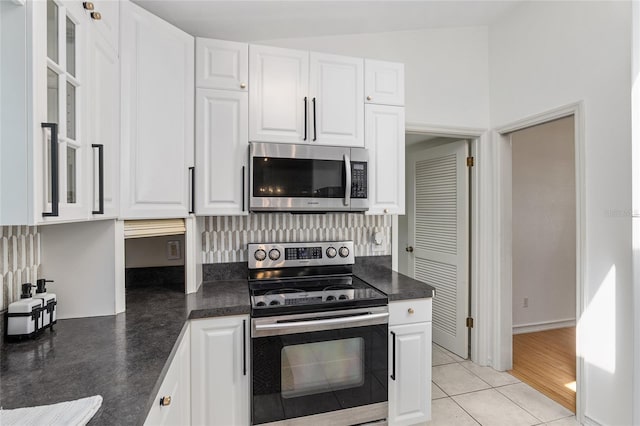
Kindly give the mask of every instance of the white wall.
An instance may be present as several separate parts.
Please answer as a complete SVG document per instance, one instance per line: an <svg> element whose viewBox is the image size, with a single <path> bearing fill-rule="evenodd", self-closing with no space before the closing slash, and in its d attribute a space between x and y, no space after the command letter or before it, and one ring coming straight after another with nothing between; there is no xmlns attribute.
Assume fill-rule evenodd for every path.
<svg viewBox="0 0 640 426"><path fill-rule="evenodd" d="M634 312L640 312L640 2L634 1L632 11L633 32L632 43L632 146L633 151L632 160L632 166L633 176L632 180L633 190L632 210L633 218L633 265ZM636 355L640 353L640 326L637 325L638 321L637 316L634 320L634 350L635 354L633 400L634 412L634 424L640 424L640 357Z"/></svg>
<svg viewBox="0 0 640 426"><path fill-rule="evenodd" d="M400 62L405 64L406 121L411 122L460 127L487 128L489 119L488 69L488 30L484 28L441 29L350 35L260 41L255 44L261 44Z"/></svg>
<svg viewBox="0 0 640 426"><path fill-rule="evenodd" d="M577 325L581 340L579 354L585 361L585 381L584 409L586 416L604 425L627 425L632 423L633 322L631 280L631 126L630 69L631 13L630 2L526 2L491 28L489 38L491 73L490 77L491 119L493 125L502 125L576 101L584 101L584 121L586 197L586 237L585 312Z"/></svg>
<svg viewBox="0 0 640 426"><path fill-rule="evenodd" d="M166 236L128 239L125 242L125 268L161 267L164 266L181 266L185 264L185 239L184 235ZM179 241L180 249L180 258L171 260L167 259L167 243L170 241Z"/></svg>
<svg viewBox="0 0 640 426"><path fill-rule="evenodd" d="M539 329L566 326L568 321L575 321L576 306L576 231L574 145L574 117L569 117L515 132L511 135L512 149L512 212L513 270L512 274L513 320L514 331L532 331L532 327ZM524 298L528 299L528 306L524 307Z"/></svg>

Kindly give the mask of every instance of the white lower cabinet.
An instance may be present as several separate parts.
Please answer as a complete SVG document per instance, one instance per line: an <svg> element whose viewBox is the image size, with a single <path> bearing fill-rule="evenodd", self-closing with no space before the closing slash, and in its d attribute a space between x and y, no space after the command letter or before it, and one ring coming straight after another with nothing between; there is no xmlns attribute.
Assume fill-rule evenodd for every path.
<svg viewBox="0 0 640 426"><path fill-rule="evenodd" d="M191 387L191 425L221 426L236 425L241 426L250 424L250 393L249 380L250 376L249 359L249 316L243 315L191 321L191 364L192 368Z"/></svg>
<svg viewBox="0 0 640 426"><path fill-rule="evenodd" d="M191 424L191 408L190 387L191 383L190 362L190 351L191 347L190 343L190 331L188 327L183 336L173 360L159 390L154 403L145 421L145 426L156 426L161 425L182 426Z"/></svg>
<svg viewBox="0 0 640 426"><path fill-rule="evenodd" d="M389 412L388 421L389 425L413 425L426 422L431 419L431 347L432 343L431 299L420 299L413 301L405 301L390 304L389 347ZM427 314L429 321L423 321Z"/></svg>

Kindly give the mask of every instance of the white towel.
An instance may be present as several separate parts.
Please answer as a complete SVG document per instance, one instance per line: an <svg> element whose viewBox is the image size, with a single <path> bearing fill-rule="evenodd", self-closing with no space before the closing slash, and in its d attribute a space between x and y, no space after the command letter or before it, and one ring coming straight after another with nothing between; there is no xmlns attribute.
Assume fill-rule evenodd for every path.
<svg viewBox="0 0 640 426"><path fill-rule="evenodd" d="M0 425L5 426L38 426L42 425L53 426L83 426L87 424L100 407L103 399L100 395L49 405L4 410L0 410Z"/></svg>

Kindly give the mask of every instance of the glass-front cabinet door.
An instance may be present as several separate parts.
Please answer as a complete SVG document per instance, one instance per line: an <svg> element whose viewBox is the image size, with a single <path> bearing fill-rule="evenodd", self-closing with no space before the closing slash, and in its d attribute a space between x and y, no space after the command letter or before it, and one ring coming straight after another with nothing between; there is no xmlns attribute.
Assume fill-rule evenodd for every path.
<svg viewBox="0 0 640 426"><path fill-rule="evenodd" d="M69 1L47 0L30 3L34 14L34 22L46 22L46 31L34 31L34 72L35 84L34 109L36 134L42 134L41 166L42 174L42 221L54 221L80 219L88 216L87 195L89 175L87 164L89 157L83 121L86 80L87 47L86 40L88 18L81 2ZM42 91L37 88L45 86Z"/></svg>

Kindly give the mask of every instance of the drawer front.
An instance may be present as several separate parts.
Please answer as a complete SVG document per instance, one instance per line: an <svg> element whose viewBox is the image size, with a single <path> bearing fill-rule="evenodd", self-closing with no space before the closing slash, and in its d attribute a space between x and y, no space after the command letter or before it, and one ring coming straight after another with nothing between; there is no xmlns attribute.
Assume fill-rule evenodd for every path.
<svg viewBox="0 0 640 426"><path fill-rule="evenodd" d="M428 322L432 321L432 298L426 298L424 299L415 299L402 301L392 302L389 303L389 325L393 326L394 325L409 324L421 322Z"/></svg>

